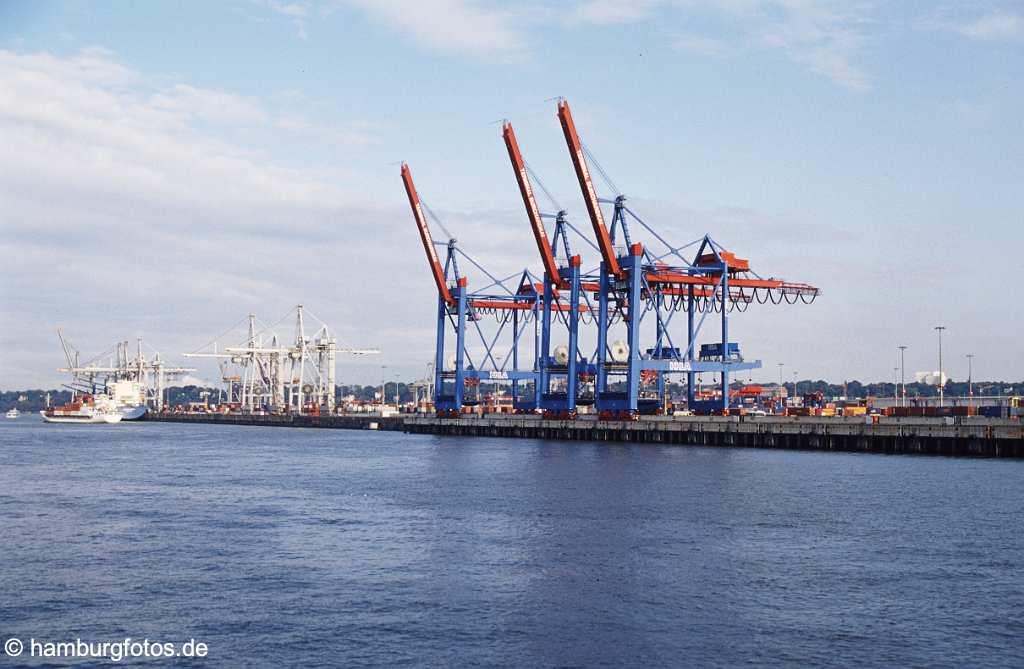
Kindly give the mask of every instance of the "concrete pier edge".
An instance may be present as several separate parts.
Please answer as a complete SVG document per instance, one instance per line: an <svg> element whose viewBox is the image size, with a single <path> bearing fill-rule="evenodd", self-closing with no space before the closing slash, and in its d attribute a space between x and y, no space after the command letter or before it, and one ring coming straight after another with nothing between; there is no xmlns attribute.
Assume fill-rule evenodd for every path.
<svg viewBox="0 0 1024 669"><path fill-rule="evenodd" d="M801 450L1003 458L1024 458L1024 425L1014 420L972 418L885 418L873 423L861 418L755 417L646 417L633 422L599 421L590 416L569 420L546 420L533 416L492 416L445 419L419 415L380 416L366 415L319 416L303 415L172 414L147 414L146 421L235 425L377 430L450 436L522 438L649 444L767 448Z"/></svg>

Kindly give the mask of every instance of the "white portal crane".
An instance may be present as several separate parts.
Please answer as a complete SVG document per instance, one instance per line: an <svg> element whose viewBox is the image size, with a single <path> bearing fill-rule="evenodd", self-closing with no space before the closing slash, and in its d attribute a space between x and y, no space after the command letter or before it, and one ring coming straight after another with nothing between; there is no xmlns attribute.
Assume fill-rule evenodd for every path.
<svg viewBox="0 0 1024 669"><path fill-rule="evenodd" d="M363 355L380 353L376 348L339 347L328 326L314 317L320 327L310 336L306 334L306 311L301 303L276 322L281 322L295 313L294 343L287 344L268 326L257 331L257 317L249 314L246 337L243 344L218 348L218 340L212 341L212 351L197 350L183 355L194 358L218 358L230 403L236 397L242 411L253 412L265 410L299 412L313 406L331 412L335 411L336 362L337 354ZM229 376L228 371L231 366L241 367L241 373Z"/></svg>

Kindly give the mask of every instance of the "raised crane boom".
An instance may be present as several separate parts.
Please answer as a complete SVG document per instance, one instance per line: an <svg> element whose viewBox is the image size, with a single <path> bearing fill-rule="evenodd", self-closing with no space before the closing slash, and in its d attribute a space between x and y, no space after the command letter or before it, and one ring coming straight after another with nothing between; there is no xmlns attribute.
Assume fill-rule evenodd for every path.
<svg viewBox="0 0 1024 669"><path fill-rule="evenodd" d="M440 297L448 304L454 304L455 301L447 285L443 268L436 252L424 212L409 169L408 164L402 163L401 174L409 200L420 235Z"/></svg>
<svg viewBox="0 0 1024 669"><path fill-rule="evenodd" d="M582 145L577 133L568 103L564 100L558 100L558 116L561 123L567 144L581 188L586 205L603 259L609 272L616 277L622 277L624 273L619 264L603 216L583 152Z"/></svg>
<svg viewBox="0 0 1024 669"><path fill-rule="evenodd" d="M561 284L558 268L534 194L523 158L520 151L512 125L507 120L503 125L503 135L527 213L542 260L545 271L551 283L557 286Z"/></svg>

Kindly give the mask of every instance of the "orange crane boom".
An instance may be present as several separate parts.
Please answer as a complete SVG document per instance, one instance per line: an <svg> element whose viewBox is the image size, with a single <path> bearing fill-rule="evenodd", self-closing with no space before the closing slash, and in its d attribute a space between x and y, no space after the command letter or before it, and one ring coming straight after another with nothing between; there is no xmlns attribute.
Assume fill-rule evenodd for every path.
<svg viewBox="0 0 1024 669"><path fill-rule="evenodd" d="M624 272L618 263L608 230L605 224L600 206L583 152L582 144L578 136L567 100L559 100L558 105L558 117L561 123L571 158L576 172L602 257L609 272L613 275L620 278L624 276Z"/></svg>
<svg viewBox="0 0 1024 669"><path fill-rule="evenodd" d="M512 125L507 120L503 125L503 136L527 213L541 257L545 271L553 285L560 286L564 283L560 278L558 268L550 242L537 204L524 161L522 157Z"/></svg>
<svg viewBox="0 0 1024 669"><path fill-rule="evenodd" d="M440 297L448 304L455 304L455 300L446 283L444 271L434 247L433 241L421 203L412 178L408 164L402 163L401 174L419 232L438 291Z"/></svg>

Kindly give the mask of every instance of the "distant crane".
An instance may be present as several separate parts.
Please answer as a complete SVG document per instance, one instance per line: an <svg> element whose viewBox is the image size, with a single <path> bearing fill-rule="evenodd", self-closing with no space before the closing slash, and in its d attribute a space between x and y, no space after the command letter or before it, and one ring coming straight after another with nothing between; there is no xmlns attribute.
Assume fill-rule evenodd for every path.
<svg viewBox="0 0 1024 669"><path fill-rule="evenodd" d="M277 322L283 321L294 313L295 323L293 343L286 345L280 337L268 327L257 330L257 317L251 314L245 320L247 327L244 342L240 345L219 346L220 341L227 333L200 349L184 354L188 358L213 358L218 360L229 403L237 403L243 411L253 412L267 410L277 412L319 411L321 406L328 412L335 411L336 359L338 354L357 355L379 354L378 348L339 347L326 324L320 322L320 326L311 336L306 334L305 310L301 303ZM241 374L230 374L231 367L241 367Z"/></svg>
<svg viewBox="0 0 1024 669"><path fill-rule="evenodd" d="M152 408L159 410L163 408L165 391L168 381L179 379L186 374L196 372L194 368L169 366L163 361L159 352L155 352L151 359L144 354L143 339L138 337L135 357L129 356L129 341L120 342L84 363L80 363L80 353L65 336L62 328L57 328L57 334L67 361L67 366L56 371L72 374L72 383L64 385L76 392L95 393L99 391L107 392L116 382L127 381L139 384L138 389L144 396L139 398ZM98 361L109 356L109 364L103 365Z"/></svg>

